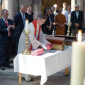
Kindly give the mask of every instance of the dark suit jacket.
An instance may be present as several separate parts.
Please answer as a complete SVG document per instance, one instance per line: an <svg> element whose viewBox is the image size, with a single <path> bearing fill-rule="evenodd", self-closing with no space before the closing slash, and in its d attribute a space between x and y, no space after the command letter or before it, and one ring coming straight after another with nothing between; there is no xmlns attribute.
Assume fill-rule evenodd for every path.
<svg viewBox="0 0 85 85"><path fill-rule="evenodd" d="M15 36L18 38L20 37L22 30L23 32L24 26L22 17L21 12L18 12L14 17L15 29ZM29 14L25 13L25 18L28 19L29 19L28 15ZM16 35L17 35L18 36L16 36Z"/></svg>
<svg viewBox="0 0 85 85"><path fill-rule="evenodd" d="M1 17L0 22L0 43L7 43L8 41L8 37L9 39L8 34L7 26L5 22ZM11 19L7 19L9 25L13 25L14 23ZM9 30L11 31L11 38L13 35L14 30L13 29Z"/></svg>
<svg viewBox="0 0 85 85"><path fill-rule="evenodd" d="M77 11L73 11L71 14L71 21L72 25L71 28L74 29L75 27L75 23L78 23L79 25L78 29L82 29L83 16L83 12L81 11L79 11L79 14L77 19L76 12Z"/></svg>

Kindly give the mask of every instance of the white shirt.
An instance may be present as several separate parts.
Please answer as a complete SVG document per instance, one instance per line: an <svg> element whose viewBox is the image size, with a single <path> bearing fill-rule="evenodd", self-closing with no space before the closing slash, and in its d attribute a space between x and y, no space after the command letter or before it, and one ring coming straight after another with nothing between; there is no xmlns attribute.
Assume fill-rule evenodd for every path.
<svg viewBox="0 0 85 85"><path fill-rule="evenodd" d="M78 19L79 12L80 11L76 12L76 15Z"/></svg>
<svg viewBox="0 0 85 85"><path fill-rule="evenodd" d="M68 21L68 17L69 13L71 15L71 11L70 13L68 11L65 12L66 21Z"/></svg>
<svg viewBox="0 0 85 85"><path fill-rule="evenodd" d="M25 26L25 12L24 14L21 12L20 12L22 17L24 26Z"/></svg>

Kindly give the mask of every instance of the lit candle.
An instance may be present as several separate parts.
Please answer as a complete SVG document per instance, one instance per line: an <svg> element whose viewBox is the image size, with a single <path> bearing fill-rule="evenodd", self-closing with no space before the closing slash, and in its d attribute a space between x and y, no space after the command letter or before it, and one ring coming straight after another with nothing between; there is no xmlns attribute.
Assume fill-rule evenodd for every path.
<svg viewBox="0 0 85 85"><path fill-rule="evenodd" d="M81 42L81 38L80 38L82 34L81 33L79 30L78 35L78 42L73 42L72 45L72 57L71 70L71 84L69 85L83 85L84 83L84 69L85 65L84 67L85 59L85 42Z"/></svg>
<svg viewBox="0 0 85 85"><path fill-rule="evenodd" d="M28 20L26 20L25 23L25 31L28 31Z"/></svg>

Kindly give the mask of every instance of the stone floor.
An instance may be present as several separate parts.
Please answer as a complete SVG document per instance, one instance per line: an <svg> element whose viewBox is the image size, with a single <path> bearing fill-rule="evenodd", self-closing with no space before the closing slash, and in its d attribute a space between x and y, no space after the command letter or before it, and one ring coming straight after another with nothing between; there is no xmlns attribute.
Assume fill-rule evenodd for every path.
<svg viewBox="0 0 85 85"><path fill-rule="evenodd" d="M18 85L18 77L17 73L15 73L14 74L13 69L7 69L4 71L0 70L0 85ZM70 75L66 76L64 74L64 70L61 71L53 75L49 76L47 82L43 85L70 85ZM33 80L35 81L28 82L23 79L22 80L22 85L40 85L40 77L38 77Z"/></svg>

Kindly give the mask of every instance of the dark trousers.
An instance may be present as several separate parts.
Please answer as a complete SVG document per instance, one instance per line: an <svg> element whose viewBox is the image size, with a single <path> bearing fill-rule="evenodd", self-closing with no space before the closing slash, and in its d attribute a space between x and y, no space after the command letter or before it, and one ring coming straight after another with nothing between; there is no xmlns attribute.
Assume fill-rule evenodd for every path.
<svg viewBox="0 0 85 85"><path fill-rule="evenodd" d="M9 59L11 58L12 54L11 54L14 49L12 46L13 46L11 40L11 39L10 37L6 43L0 43L0 66L4 66L9 64Z"/></svg>

